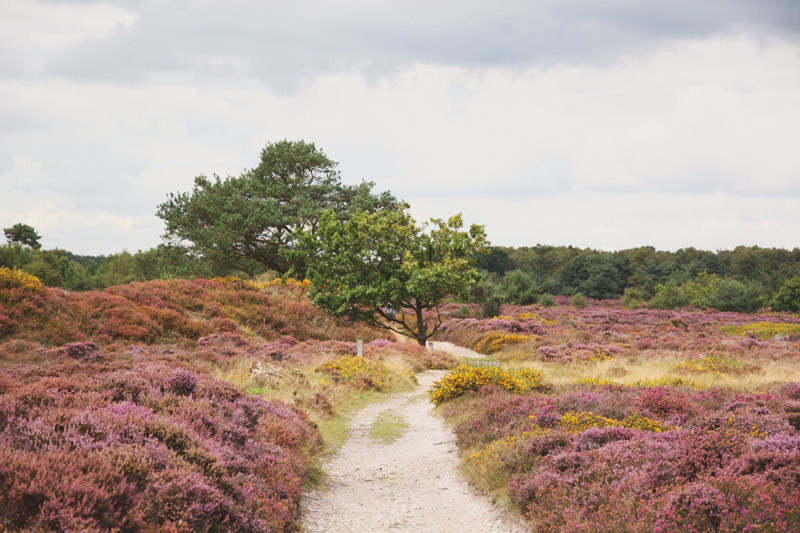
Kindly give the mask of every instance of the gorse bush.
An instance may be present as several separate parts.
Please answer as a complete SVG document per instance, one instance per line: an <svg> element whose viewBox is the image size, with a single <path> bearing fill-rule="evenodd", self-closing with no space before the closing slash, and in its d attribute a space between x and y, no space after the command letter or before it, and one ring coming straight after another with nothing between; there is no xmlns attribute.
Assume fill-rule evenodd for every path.
<svg viewBox="0 0 800 533"><path fill-rule="evenodd" d="M758 322L749 324L735 325L726 325L721 327L722 331L732 334L737 335L747 336L751 335L761 339L767 339L775 337L794 336L800 336L800 324L796 324L773 322Z"/></svg>
<svg viewBox="0 0 800 533"><path fill-rule="evenodd" d="M507 370L492 366L482 366L478 367L466 365L460 365L441 380L434 383L429 392L434 403L439 404L458 397L469 391L479 391L482 387L492 384L509 391L525 391L543 387L542 373L537 371L528 369L514 370Z"/></svg>
<svg viewBox="0 0 800 533"><path fill-rule="evenodd" d="M559 421L557 427L571 433L580 433L590 428L613 427L622 427L647 431L658 432L670 430L676 428L648 418L634 412L620 421L590 412L577 412L571 411L564 414Z"/></svg>
<svg viewBox="0 0 800 533"><path fill-rule="evenodd" d="M36 276L15 268L11 269L4 267L0 267L0 288L6 288L21 287L28 290L37 292L43 290L44 286L41 280Z"/></svg>
<svg viewBox="0 0 800 533"><path fill-rule="evenodd" d="M351 382L356 382L361 384L366 388L372 388L378 390L383 389L386 385L386 368L381 364L377 362L367 360L362 357L349 355L341 357L334 361L327 362L315 368L315 371L330 374L336 381Z"/></svg>
<svg viewBox="0 0 800 533"><path fill-rule="evenodd" d="M529 339L529 336L520 334L508 333L500 331L491 333L479 341L475 347L475 351L485 354L492 354L498 352L505 346L523 343Z"/></svg>

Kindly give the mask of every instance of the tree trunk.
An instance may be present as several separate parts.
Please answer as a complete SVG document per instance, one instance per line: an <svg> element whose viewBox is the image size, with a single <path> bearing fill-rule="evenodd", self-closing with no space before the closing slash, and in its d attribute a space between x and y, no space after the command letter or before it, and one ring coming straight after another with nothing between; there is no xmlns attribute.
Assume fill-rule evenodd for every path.
<svg viewBox="0 0 800 533"><path fill-rule="evenodd" d="M422 307L418 305L416 309L417 329L417 340L420 345L424 347L426 346L427 338L427 327L423 319Z"/></svg>

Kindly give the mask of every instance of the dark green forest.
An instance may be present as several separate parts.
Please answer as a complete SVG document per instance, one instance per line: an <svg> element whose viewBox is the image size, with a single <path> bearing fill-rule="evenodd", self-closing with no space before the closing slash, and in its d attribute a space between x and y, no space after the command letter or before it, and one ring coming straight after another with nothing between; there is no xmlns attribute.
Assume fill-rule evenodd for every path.
<svg viewBox="0 0 800 533"><path fill-rule="evenodd" d="M485 272L483 280L477 289L479 298L487 299L494 298L504 303L526 304L549 301L549 295L582 296L597 299L620 298L629 306L647 305L651 307L674 308L690 305L733 311L753 311L768 304L777 309L798 311L792 299L785 296L800 282L800 250L738 246L733 250L705 251L689 247L674 251L660 251L648 246L611 252L565 246L536 245L531 247L492 247L489 253L477 258L477 264Z"/></svg>

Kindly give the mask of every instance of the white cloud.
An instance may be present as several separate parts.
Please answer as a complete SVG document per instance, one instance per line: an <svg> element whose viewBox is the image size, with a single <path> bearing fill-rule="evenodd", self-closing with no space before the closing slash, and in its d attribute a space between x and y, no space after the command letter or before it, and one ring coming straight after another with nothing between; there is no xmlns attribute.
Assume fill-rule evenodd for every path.
<svg viewBox="0 0 800 533"><path fill-rule="evenodd" d="M44 248L59 248L78 253L93 255L104 255L119 252L125 249L132 251L151 248L155 243L151 235L160 230L160 223L152 216L123 216L103 210L76 210L73 205L41 200L21 208L0 209L0 217L4 228L21 221L34 227L42 237L41 242Z"/></svg>
<svg viewBox="0 0 800 533"><path fill-rule="evenodd" d="M735 33L693 40L673 41L602 64L561 62L547 66L505 62L489 67L406 61L378 73L357 68L321 69L291 90L277 90L252 71L251 57L224 49L217 54L192 56L192 67L154 69L136 84L107 79L0 77L0 226L23 221L44 234L44 244L84 253L108 253L157 245L163 224L153 214L169 192L188 191L196 174L234 175L256 164L264 144L284 138L313 141L341 164L344 179L352 183L366 177L411 203L418 218L445 217L462 210L470 222L486 224L491 239L498 244L570 244L613 249L649 244L669 249L692 245L713 250L743 244L792 247L797 245L800 162L800 50L794 41ZM30 55L41 65L59 55L59 43L128 35L153 14L111 8L68 5L53 10L76 26L67 37L54 22L52 37L36 39ZM20 16L23 3L12 3L17 18L40 21L46 10ZM0 59L6 66L12 54L2 51Z"/></svg>
<svg viewBox="0 0 800 533"><path fill-rule="evenodd" d="M690 246L707 250L732 249L740 245L754 245L792 249L798 247L797 236L800 232L800 220L797 216L798 201L790 198L750 198L725 194L698 195L694 194L602 194L570 194L540 197L530 196L513 199L495 196L480 198L472 196L457 196L451 199L453 206L463 213L466 224L477 223L484 224L490 240L496 245L531 246L537 244L569 245L607 250L615 250L651 245L658 249L673 250ZM414 214L419 220L442 209L441 197L419 197L413 205Z"/></svg>
<svg viewBox="0 0 800 533"><path fill-rule="evenodd" d="M123 27L130 27L138 17L133 13L115 6L100 3L84 5L61 4L36 0L4 0L0 6L0 49L4 50L0 64L0 76L26 76L36 73L49 66L51 59L66 47L80 42L86 39L98 39L106 37Z"/></svg>

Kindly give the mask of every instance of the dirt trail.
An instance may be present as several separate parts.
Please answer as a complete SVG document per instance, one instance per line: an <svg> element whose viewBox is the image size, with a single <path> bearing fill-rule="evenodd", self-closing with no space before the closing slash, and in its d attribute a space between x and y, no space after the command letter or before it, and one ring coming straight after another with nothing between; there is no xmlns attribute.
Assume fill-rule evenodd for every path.
<svg viewBox="0 0 800 533"><path fill-rule="evenodd" d="M441 418L434 416L426 391L434 382L445 375L446 371L429 371L418 375L418 388L413 392L393 395L383 402L371 405L355 414L349 423L350 436L339 452L323 465L330 477L330 487L306 494L303 503L301 527L308 532L371 532L390 531L439 532L523 532L529 529L516 517L493 506L487 499L472 492L458 469L459 461L452 431L444 425ZM389 410L402 416L409 425L402 437L388 445L370 438L370 426L380 414ZM480 354L438 342L433 347L437 350L458 352L453 355L481 358Z"/></svg>

